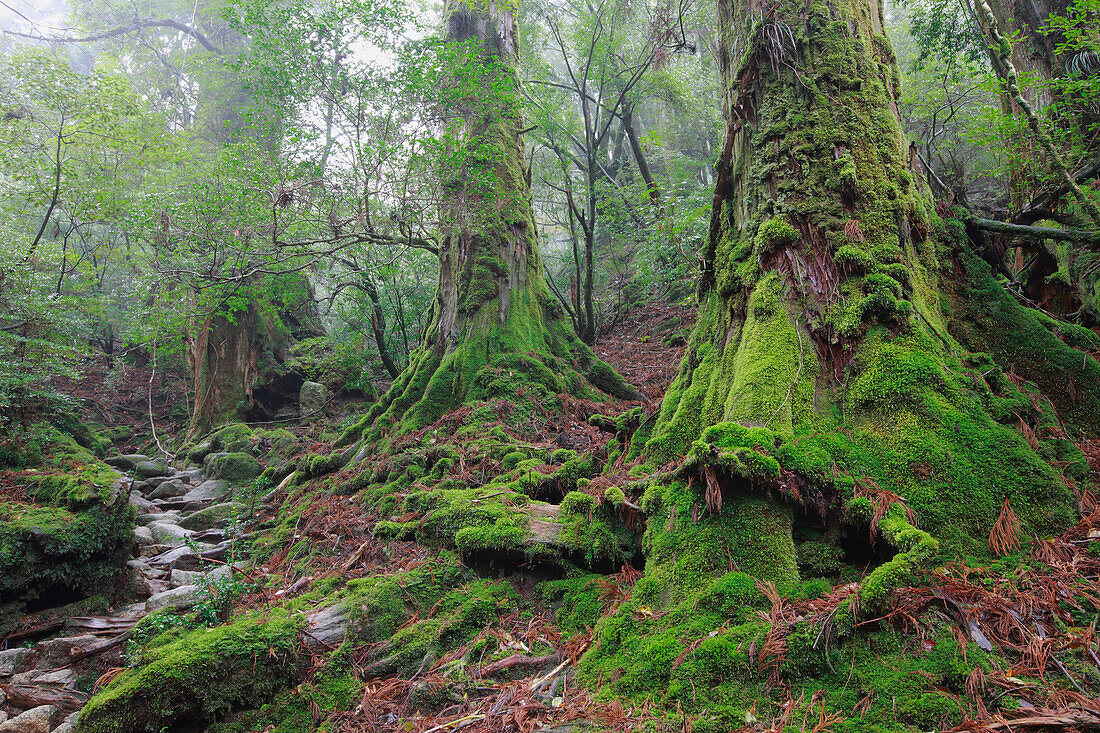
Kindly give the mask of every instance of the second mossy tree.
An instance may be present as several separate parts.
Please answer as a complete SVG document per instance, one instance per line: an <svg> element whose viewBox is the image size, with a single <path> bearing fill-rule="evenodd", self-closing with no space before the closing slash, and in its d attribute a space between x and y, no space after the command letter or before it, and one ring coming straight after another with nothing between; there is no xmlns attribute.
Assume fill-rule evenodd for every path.
<svg viewBox="0 0 1100 733"><path fill-rule="evenodd" d="M857 567L869 561L868 531L884 536L900 554L879 579L900 581L920 562L936 557L985 556L992 528L1008 507L1019 518L1021 538L1072 523L1074 480L1087 476L1088 466L1070 438L1096 434L1100 417L1100 365L1087 352L1097 349L1096 335L1019 305L992 276L989 266L970 250L958 223L938 216L917 159L905 138L898 112L899 74L878 0L848 2L719 0L720 52L727 126L700 289L700 315L684 361L643 450L652 467L688 457L674 482L648 491L643 505L652 513L646 544L648 569L671 583L663 597L672 600L732 566L774 581L792 580L807 572L826 574L846 557ZM881 602L887 588L867 582L865 600Z"/></svg>
<svg viewBox="0 0 1100 733"><path fill-rule="evenodd" d="M437 292L421 345L384 399L366 416L359 429L373 434L422 428L468 401L493 398L517 400L565 392L580 396L595 395L593 389L622 398L633 398L637 393L577 338L565 314L550 296L543 272L525 162L519 81L516 68L518 31L514 4L449 2L445 12L445 41L440 55L448 72L437 92L437 109L444 110L437 168L439 196L439 275Z"/></svg>

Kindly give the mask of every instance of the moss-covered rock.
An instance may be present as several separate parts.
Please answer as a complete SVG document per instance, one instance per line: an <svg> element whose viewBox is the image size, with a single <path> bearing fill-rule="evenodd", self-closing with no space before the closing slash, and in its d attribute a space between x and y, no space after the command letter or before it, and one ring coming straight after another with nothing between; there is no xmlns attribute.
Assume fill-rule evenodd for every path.
<svg viewBox="0 0 1100 733"><path fill-rule="evenodd" d="M237 708L258 705L289 685L298 673L298 636L305 623L304 616L276 609L265 613L245 616L231 624L210 629L199 629L168 643L146 650L138 661L138 666L123 673L82 710L79 729L88 733L145 733L149 731L172 730L209 723Z"/></svg>
<svg viewBox="0 0 1100 733"><path fill-rule="evenodd" d="M217 453L208 455L204 463L209 477L222 479L234 483L242 483L250 480L261 474L262 466L257 458L247 453L238 452L236 453Z"/></svg>
<svg viewBox="0 0 1100 733"><path fill-rule="evenodd" d="M37 595L57 592L80 595L92 595L112 586L114 578L121 570L133 541L133 511L120 488L118 472L102 463L68 435L44 429L40 464L8 476L7 480L22 483L28 501L8 500L0 502L0 601L31 600Z"/></svg>

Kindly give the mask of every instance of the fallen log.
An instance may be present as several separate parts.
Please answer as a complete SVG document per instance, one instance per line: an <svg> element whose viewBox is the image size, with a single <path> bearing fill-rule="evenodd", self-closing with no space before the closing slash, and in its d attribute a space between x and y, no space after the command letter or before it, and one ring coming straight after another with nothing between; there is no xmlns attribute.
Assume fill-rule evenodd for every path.
<svg viewBox="0 0 1100 733"><path fill-rule="evenodd" d="M75 690L53 687L25 684L12 684L6 688L8 704L17 708L28 709L44 705L54 705L67 714L80 710L90 697L86 694Z"/></svg>

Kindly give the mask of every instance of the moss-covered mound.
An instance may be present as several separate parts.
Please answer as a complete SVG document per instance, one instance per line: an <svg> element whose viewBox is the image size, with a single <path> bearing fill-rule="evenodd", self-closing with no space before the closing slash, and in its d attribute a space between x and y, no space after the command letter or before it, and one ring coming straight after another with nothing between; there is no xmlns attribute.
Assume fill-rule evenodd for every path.
<svg viewBox="0 0 1100 733"><path fill-rule="evenodd" d="M119 485L119 474L101 462L68 435L41 426L41 460L36 466L4 471L4 482L10 487L0 498L0 600L30 601L39 596L73 597L101 593L110 588L128 556L133 538L133 511Z"/></svg>
<svg viewBox="0 0 1100 733"><path fill-rule="evenodd" d="M303 615L273 610L267 613L248 615L230 624L210 629L204 628L159 646L151 645L137 661L137 666L121 675L102 693L94 698L82 711L79 730L91 733L141 733L156 731L193 729L239 707L259 704L290 684L297 674L299 634L306 622Z"/></svg>

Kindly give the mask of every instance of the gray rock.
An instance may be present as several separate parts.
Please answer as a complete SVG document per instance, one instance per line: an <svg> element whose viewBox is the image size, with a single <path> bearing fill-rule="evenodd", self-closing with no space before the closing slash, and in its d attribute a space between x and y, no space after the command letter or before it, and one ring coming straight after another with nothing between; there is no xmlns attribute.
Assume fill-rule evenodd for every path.
<svg viewBox="0 0 1100 733"><path fill-rule="evenodd" d="M328 398L327 390L322 384L310 381L305 381L302 385L299 396L299 403L300 415L304 418L313 417L322 413L326 405Z"/></svg>
<svg viewBox="0 0 1100 733"><path fill-rule="evenodd" d="M199 585L183 585L151 596L146 602L146 610L150 612L168 608L184 609L191 607L206 599L206 592Z"/></svg>
<svg viewBox="0 0 1100 733"><path fill-rule="evenodd" d="M137 602L118 609L115 613L115 615L121 618L134 618L144 616L146 612L145 609L145 602Z"/></svg>
<svg viewBox="0 0 1100 733"><path fill-rule="evenodd" d="M148 500L138 491L132 489L129 499L130 504L139 512L146 513L154 508L154 504Z"/></svg>
<svg viewBox="0 0 1100 733"><path fill-rule="evenodd" d="M6 722L9 718L9 714L6 712L2 710L0 710L0 724L2 724Z"/></svg>
<svg viewBox="0 0 1100 733"><path fill-rule="evenodd" d="M203 482L193 489L182 495L181 500L185 502L204 502L215 501L224 497L229 493L230 485L228 481L217 479L210 479Z"/></svg>
<svg viewBox="0 0 1100 733"><path fill-rule="evenodd" d="M54 705L42 705L24 712L0 725L0 733L50 733L61 723L61 710Z"/></svg>
<svg viewBox="0 0 1100 733"><path fill-rule="evenodd" d="M213 543L220 543L226 539L225 532L219 529L209 529L191 534L191 539L196 542Z"/></svg>
<svg viewBox="0 0 1100 733"><path fill-rule="evenodd" d="M154 536L148 526L135 526L134 531L134 537L135 541L138 545L143 547L149 545L154 544L155 540Z"/></svg>
<svg viewBox="0 0 1100 733"><path fill-rule="evenodd" d="M191 571L176 569L172 569L170 584L174 587L189 585L204 586L208 584L219 583L231 577L232 569L229 565L221 565L212 570L206 571Z"/></svg>
<svg viewBox="0 0 1100 733"><path fill-rule="evenodd" d="M173 498L187 494L190 487L178 479L171 479L163 482L158 486L147 494L146 497L151 500Z"/></svg>
<svg viewBox="0 0 1100 733"><path fill-rule="evenodd" d="M59 637L39 642L37 648L39 655L35 665L39 669L55 669L67 666L70 662L70 656L73 651L94 645L100 641L99 637L89 634L67 637Z"/></svg>
<svg viewBox="0 0 1100 733"><path fill-rule="evenodd" d="M226 502L213 505L184 517L180 522L180 526L188 529L199 530L204 530L212 528L224 522L230 517L245 509L245 505L237 502Z"/></svg>
<svg viewBox="0 0 1100 733"><path fill-rule="evenodd" d="M35 654L35 650L28 648L16 648L3 651L0 651L0 676L9 676L16 673L24 671L30 666Z"/></svg>
<svg viewBox="0 0 1100 733"><path fill-rule="evenodd" d="M176 524L167 522L154 522L147 526L156 543L176 547L186 544L186 540L192 533Z"/></svg>
<svg viewBox="0 0 1100 733"><path fill-rule="evenodd" d="M166 462L162 460L146 460L136 463L133 467L134 472L143 478L147 479L153 477L164 476L169 475L172 471Z"/></svg>
<svg viewBox="0 0 1100 733"><path fill-rule="evenodd" d="M172 569L170 579L170 586L174 588L177 587L191 585L201 585L204 579L206 574L200 571L191 571L176 569Z"/></svg>
<svg viewBox="0 0 1100 733"><path fill-rule="evenodd" d="M111 466L125 470L133 469L138 463L145 462L150 460L148 456L137 454L130 454L126 455L111 456L104 459L105 463Z"/></svg>
<svg viewBox="0 0 1100 733"><path fill-rule="evenodd" d="M204 559L189 547L184 546L168 550L149 559L150 565L170 568L193 569L200 566ZM217 550L216 546L204 544L196 544L199 553L210 552Z"/></svg>
<svg viewBox="0 0 1100 733"><path fill-rule="evenodd" d="M162 578L168 575L168 571L162 568L154 568L142 559L133 559L126 562L127 567L134 571L151 578Z"/></svg>
<svg viewBox="0 0 1100 733"><path fill-rule="evenodd" d="M147 525L156 522L161 523L170 521L172 520L167 519L167 514L163 512L147 512L149 513L137 514L135 521L136 523L142 525Z"/></svg>
<svg viewBox="0 0 1100 733"><path fill-rule="evenodd" d="M350 625L350 620L347 613L339 603L322 609L312 611L307 614L308 633L303 640L306 648L315 653L324 653L323 649L332 649L340 646L347 634Z"/></svg>
<svg viewBox="0 0 1100 733"><path fill-rule="evenodd" d="M233 571L233 567L229 565L222 565L207 573L206 576L207 582L212 583L218 583L231 578Z"/></svg>
<svg viewBox="0 0 1100 733"><path fill-rule="evenodd" d="M202 468L193 468L185 470L180 474L181 479L186 478L185 483L196 485L202 482L205 476Z"/></svg>
<svg viewBox="0 0 1100 733"><path fill-rule="evenodd" d="M188 460L197 463L201 463L205 455L211 452L214 448L213 441L207 440L197 444L189 450L187 454Z"/></svg>
<svg viewBox="0 0 1100 733"><path fill-rule="evenodd" d="M50 686L74 686L77 680L75 673L70 667L38 675L32 679L32 684Z"/></svg>
<svg viewBox="0 0 1100 733"><path fill-rule="evenodd" d="M75 733L77 730L77 726L80 715L80 710L72 713L62 722L60 726L54 729L53 733Z"/></svg>

